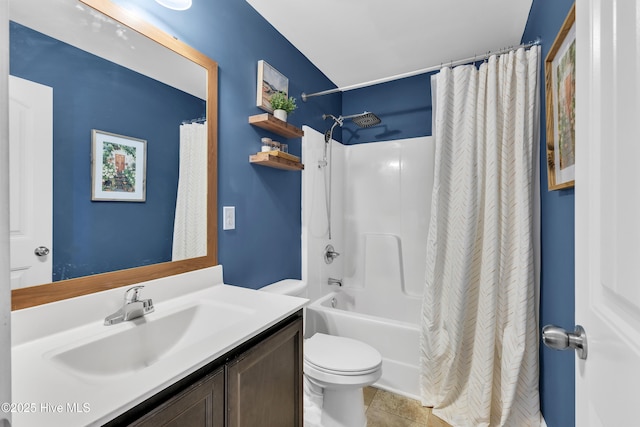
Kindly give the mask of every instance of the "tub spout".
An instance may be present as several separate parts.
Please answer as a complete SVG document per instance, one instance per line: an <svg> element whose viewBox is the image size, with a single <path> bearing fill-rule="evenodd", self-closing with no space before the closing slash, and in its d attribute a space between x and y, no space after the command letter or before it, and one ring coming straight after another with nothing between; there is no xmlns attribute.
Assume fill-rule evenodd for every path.
<svg viewBox="0 0 640 427"><path fill-rule="evenodd" d="M342 281L341 279L337 279L333 278L329 277L331 278L328 278L328 285L335 285L342 286Z"/></svg>

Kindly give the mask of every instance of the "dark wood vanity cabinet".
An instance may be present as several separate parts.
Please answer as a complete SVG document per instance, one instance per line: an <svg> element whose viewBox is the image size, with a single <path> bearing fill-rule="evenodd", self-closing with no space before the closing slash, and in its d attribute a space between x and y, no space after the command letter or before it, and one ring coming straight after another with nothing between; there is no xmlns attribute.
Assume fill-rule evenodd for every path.
<svg viewBox="0 0 640 427"><path fill-rule="evenodd" d="M263 341L234 360L227 365L228 427L303 427L302 408L302 321L290 325L271 337Z"/></svg>
<svg viewBox="0 0 640 427"><path fill-rule="evenodd" d="M303 339L302 314L298 312L263 333L243 344L231 352L163 391L107 424L108 427L119 426L154 427L303 427L303 387L302 383Z"/></svg>
<svg viewBox="0 0 640 427"><path fill-rule="evenodd" d="M140 427L181 427L185 426L200 427L224 427L224 368L220 367L217 371L165 402L137 421L132 423L131 426Z"/></svg>

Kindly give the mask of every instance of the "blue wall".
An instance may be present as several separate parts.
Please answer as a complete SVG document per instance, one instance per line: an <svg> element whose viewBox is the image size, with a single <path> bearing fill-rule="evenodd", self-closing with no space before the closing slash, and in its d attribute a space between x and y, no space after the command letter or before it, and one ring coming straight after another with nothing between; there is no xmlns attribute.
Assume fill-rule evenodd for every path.
<svg viewBox="0 0 640 427"><path fill-rule="evenodd" d="M372 142L410 138L431 135L432 116L431 112L431 87L430 78L432 74L420 75L343 93L343 102L342 111L344 115L358 114L366 110L375 113L382 121L379 125L369 128L360 128L350 121L346 121L342 133L342 143L347 144L353 144L365 142Z"/></svg>
<svg viewBox="0 0 640 427"><path fill-rule="evenodd" d="M546 137L545 102L541 101L541 144L540 161L544 170L541 175L541 232L542 256L540 325L553 324L572 330L575 323L574 316L575 301L574 296L574 189L546 192L548 186L546 168ZM549 349L541 345L540 358L540 386L542 411L549 427L569 427L575 425L575 352L560 352ZM546 56L574 0L534 0L523 36L523 40L532 40L539 36L542 41L542 58ZM541 100L545 100L545 86L541 83Z"/></svg>
<svg viewBox="0 0 640 427"><path fill-rule="evenodd" d="M53 281L61 280L171 260L174 215L178 176L179 146L179 126L182 120L204 116L205 104L202 100L13 22L10 26L10 71L12 75L53 87L54 116L53 121ZM91 201L91 128L147 140L147 178L146 199L145 203Z"/></svg>
<svg viewBox="0 0 640 427"><path fill-rule="evenodd" d="M194 1L191 9L181 12L168 10L149 0L126 0L126 7L140 12L147 20L217 61L219 68L219 87L218 214L221 219L223 206L236 206L236 230L223 231L220 223L218 231L219 261L224 267L224 278L227 283L256 288L284 278L299 278L301 274L301 173L285 171L249 164L248 157L260 150L260 137L267 136L282 142L282 137L248 124L248 116L264 112L256 106L257 62L263 59L288 78L290 95L298 98L301 92L309 93L335 87L316 67L270 25L245 0ZM341 94L329 96L315 98L306 103L298 99L299 108L289 117L289 122L298 126L306 124L323 132L328 124L321 119L324 113L341 113ZM301 139L287 140L291 154L301 155Z"/></svg>

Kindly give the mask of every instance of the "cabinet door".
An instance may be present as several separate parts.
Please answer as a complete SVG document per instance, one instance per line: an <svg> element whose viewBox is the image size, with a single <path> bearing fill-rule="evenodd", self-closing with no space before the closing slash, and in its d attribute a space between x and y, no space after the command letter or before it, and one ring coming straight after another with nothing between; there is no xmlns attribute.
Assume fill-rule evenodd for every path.
<svg viewBox="0 0 640 427"><path fill-rule="evenodd" d="M224 368L220 369L175 396L135 422L130 426L142 427L224 427Z"/></svg>
<svg viewBox="0 0 640 427"><path fill-rule="evenodd" d="M299 319L258 344L228 364L228 427L303 427L302 377L303 347L302 318Z"/></svg>

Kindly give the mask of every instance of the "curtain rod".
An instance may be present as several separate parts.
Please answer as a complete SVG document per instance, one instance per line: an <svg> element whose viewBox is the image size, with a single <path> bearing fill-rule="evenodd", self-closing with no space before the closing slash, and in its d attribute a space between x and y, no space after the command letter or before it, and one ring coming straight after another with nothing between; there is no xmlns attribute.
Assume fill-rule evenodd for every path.
<svg viewBox="0 0 640 427"><path fill-rule="evenodd" d="M439 65L430 67L373 80L365 82L309 94L301 93L301 98L305 103L309 97L321 96L338 92L342 92L365 87L413 76L439 70L447 65L443 63ZM542 43L539 37L536 40L513 47L506 48L496 51L490 51L485 54L454 61L448 63L450 67L467 64L486 59L493 55L500 55L522 48L527 48Z"/></svg>
<svg viewBox="0 0 640 427"><path fill-rule="evenodd" d="M187 120L183 120L182 123L183 125L187 124L202 123L206 122L206 117L201 117L199 118Z"/></svg>

